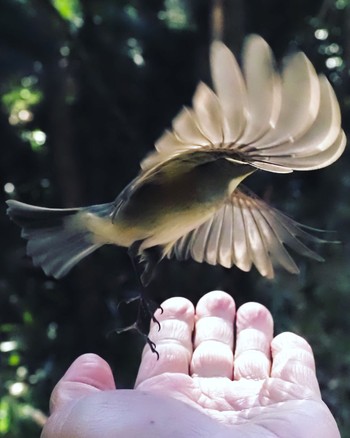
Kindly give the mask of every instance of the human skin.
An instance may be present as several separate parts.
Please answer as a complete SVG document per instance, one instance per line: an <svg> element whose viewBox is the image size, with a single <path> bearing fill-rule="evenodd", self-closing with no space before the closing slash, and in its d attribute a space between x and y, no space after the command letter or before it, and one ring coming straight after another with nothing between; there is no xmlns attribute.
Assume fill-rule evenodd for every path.
<svg viewBox="0 0 350 438"><path fill-rule="evenodd" d="M340 434L333 416L322 400L315 370L315 362L311 348L305 339L292 333L286 332L273 337L273 320L269 311L259 303L246 303L236 311L234 300L227 293L216 291L204 295L195 308L190 301L184 298L172 298L161 304L165 312L155 314L161 325L161 330L153 323L150 330L150 337L157 345L160 360L150 351L149 346L145 346L134 390L117 389L110 367L102 358L93 354L86 354L77 358L54 389L50 403L51 414L43 430L41 438L115 438L119 437L234 438L272 437L287 438L339 438Z"/></svg>

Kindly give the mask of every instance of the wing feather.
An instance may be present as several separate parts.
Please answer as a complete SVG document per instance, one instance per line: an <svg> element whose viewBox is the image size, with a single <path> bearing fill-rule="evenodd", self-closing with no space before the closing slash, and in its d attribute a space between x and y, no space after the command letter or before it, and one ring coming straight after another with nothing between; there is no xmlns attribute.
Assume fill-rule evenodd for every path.
<svg viewBox="0 0 350 438"><path fill-rule="evenodd" d="M243 213L245 220L246 227L246 231L248 238L249 243L251 260L261 274L261 275L269 278L273 278L273 270L269 255L266 249L262 231L260 228L261 224L257 222L254 214L255 208L250 206L247 202L243 209Z"/></svg>
<svg viewBox="0 0 350 438"><path fill-rule="evenodd" d="M315 120L319 110L320 98L320 87L317 75L311 63L303 52L298 52L288 60L282 74L282 91L281 110L275 126L264 136L254 143L254 149L271 147L282 142L289 141L294 141L306 132L311 126Z"/></svg>
<svg viewBox="0 0 350 438"><path fill-rule="evenodd" d="M285 268L289 272L295 274L299 273L299 269L292 258L284 247L283 242L276 233L274 229L259 209L254 209L254 216L259 228L265 243L265 247L267 248L270 255L270 261L273 261L275 265L279 265ZM272 270L272 277L273 275L273 268Z"/></svg>
<svg viewBox="0 0 350 438"><path fill-rule="evenodd" d="M246 117L245 113L247 102L247 96L245 84L241 70L232 52L220 41L216 41L212 43L210 54L211 73L215 91L221 104L223 121L224 137L226 143L231 143L237 141L243 132L246 125Z"/></svg>
<svg viewBox="0 0 350 438"><path fill-rule="evenodd" d="M296 155L297 156L291 156L271 157L270 160L272 161L271 165L275 161L278 166L282 166L285 165L285 168L289 167L295 170L313 170L318 169L331 164L337 160L343 152L345 148L346 144L346 139L344 131L340 131L335 141L326 149L314 155L300 157Z"/></svg>
<svg viewBox="0 0 350 438"><path fill-rule="evenodd" d="M176 117L173 121L173 128L177 138L181 139L181 143L203 146L208 143L208 138L204 136L198 126L198 122L197 122L193 111L185 107Z"/></svg>
<svg viewBox="0 0 350 438"><path fill-rule="evenodd" d="M274 67L274 58L271 50L266 41L257 35L251 35L246 41L243 53L243 68L247 91L247 95L246 128L243 134L239 139L239 144L249 144L260 139L275 125L280 113L281 105L281 80Z"/></svg>
<svg viewBox="0 0 350 438"><path fill-rule="evenodd" d="M226 268L230 268L234 264L233 257L233 234L232 236L233 228L233 209L231 204L225 203L223 207L223 217L220 238L219 246L218 251L218 263Z"/></svg>
<svg viewBox="0 0 350 438"><path fill-rule="evenodd" d="M209 236L212 231L212 227L213 217L210 218L210 219L192 232L191 238L190 245L191 246L190 251L192 258L196 261L201 262L205 261L207 244Z"/></svg>
<svg viewBox="0 0 350 438"><path fill-rule="evenodd" d="M209 143L214 147L220 147L223 141L222 112L218 97L215 94L208 86L201 82L197 88L193 98L193 107L198 123L198 125L201 131L207 139L207 143Z"/></svg>
<svg viewBox="0 0 350 438"><path fill-rule="evenodd" d="M233 224L233 248L235 263L240 269L246 272L250 271L252 265L252 261L249 254L249 249L247 240L247 236L242 208L239 201L237 205L233 204L233 217L234 215Z"/></svg>
<svg viewBox="0 0 350 438"><path fill-rule="evenodd" d="M286 246L299 254L318 261L323 261L323 258L307 246L306 242L313 244L322 243L326 241L306 232L303 226L272 207L246 189L242 190L236 189L221 207L204 223L167 247L165 256L170 257L175 256L179 261L190 257L199 262L206 262L213 265L219 264L228 268L234 264L243 271L249 271L253 264L262 276L269 278L274 278L274 266L280 266L292 273L298 273L299 269L287 250Z"/></svg>
<svg viewBox="0 0 350 438"><path fill-rule="evenodd" d="M339 134L339 129L341 118L339 107L336 97L332 88L328 81L324 76L320 76L320 109L314 123L308 131L295 142L286 142L272 148L268 149L267 154L272 157L277 156L307 156L314 155L328 148L337 138Z"/></svg>
<svg viewBox="0 0 350 438"><path fill-rule="evenodd" d="M298 52L288 58L281 74L275 70L273 57L270 47L262 38L254 34L247 38L243 55L243 74L233 54L222 42L216 41L212 44L210 56L212 78L215 93L203 83L199 84L193 98L193 111L185 107L173 121L173 133L167 132L155 143L156 150L140 163L144 172L182 154L213 151L220 152L226 157L243 161L255 167L269 172L286 173L296 170L311 170L323 168L335 162L343 152L346 144L346 138L341 128L341 119L339 107L334 91L323 75L317 76L313 66L304 53Z"/></svg>
<svg viewBox="0 0 350 438"><path fill-rule="evenodd" d="M211 265L215 265L219 263L219 259L220 237L224 220L225 208L220 208L215 216L215 220L211 222L210 232L208 236L207 244L205 254L205 261Z"/></svg>

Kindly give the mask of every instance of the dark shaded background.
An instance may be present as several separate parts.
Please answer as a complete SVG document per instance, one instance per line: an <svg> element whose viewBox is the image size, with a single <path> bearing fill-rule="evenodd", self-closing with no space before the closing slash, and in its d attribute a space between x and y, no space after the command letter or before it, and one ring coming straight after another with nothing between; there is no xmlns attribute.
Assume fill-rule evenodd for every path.
<svg viewBox="0 0 350 438"><path fill-rule="evenodd" d="M110 362L121 387L132 387L143 342L137 334L116 335L112 330L133 321L135 309L132 305L117 307L118 300L138 292L139 285L124 248L105 248L85 260L59 283L48 278L25 257L25 244L18 229L5 215L5 200L11 198L38 205L64 207L109 202L137 174L141 160L184 103L188 105L198 79L208 80L208 48L212 37L211 14L213 3L201 0L155 0L151 1L89 0L0 0L0 233L0 437L37 437L48 410L49 395L53 386L73 359L83 352L97 352ZM255 271L248 273L189 262L163 262L151 287L152 296L159 301L174 295L183 295L195 301L208 290L221 289L231 293L239 304L252 300L264 303L272 312L276 322L276 331L289 330L305 336L314 348L323 396L335 416L345 438L350 436L350 319L349 214L349 154L347 150L337 163L325 170L287 175L257 174L249 179L248 185L283 211L302 223L328 230L336 230L341 244L330 244L317 248L327 263L297 259L302 272L299 278L279 271L273 282L262 279ZM297 0L290 2L275 0L228 0L223 3L225 17L224 40L237 52L246 33L257 32L267 39L278 58L296 48L304 50L318 70L330 78L341 103L345 130L349 126L350 0Z"/></svg>

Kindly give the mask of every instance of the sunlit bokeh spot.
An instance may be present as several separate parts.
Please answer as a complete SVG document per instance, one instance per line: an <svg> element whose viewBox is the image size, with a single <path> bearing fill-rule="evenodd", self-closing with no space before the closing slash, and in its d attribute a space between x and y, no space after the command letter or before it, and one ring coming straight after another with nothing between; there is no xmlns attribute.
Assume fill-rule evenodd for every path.
<svg viewBox="0 0 350 438"><path fill-rule="evenodd" d="M4 185L4 189L5 193L10 194L14 193L15 189L15 187L13 183L9 182L8 182Z"/></svg>
<svg viewBox="0 0 350 438"><path fill-rule="evenodd" d="M327 29L317 29L314 34L316 39L321 40L325 40L327 39L329 34Z"/></svg>
<svg viewBox="0 0 350 438"><path fill-rule="evenodd" d="M9 393L13 396L18 397L24 395L28 388L28 384L27 386L24 382L16 382L9 386Z"/></svg>
<svg viewBox="0 0 350 438"><path fill-rule="evenodd" d="M340 46L338 44L334 43L331 44L326 47L326 48L325 52L330 55L332 54L336 54L341 52Z"/></svg>
<svg viewBox="0 0 350 438"><path fill-rule="evenodd" d="M24 110L20 110L17 115L18 115L18 120L22 122L28 122L33 120L33 113L30 111L26 109L22 109Z"/></svg>
<svg viewBox="0 0 350 438"><path fill-rule="evenodd" d="M137 39L133 38L129 38L127 41L128 49L128 54L135 64L139 66L144 66L145 62L142 52L142 48L139 43Z"/></svg>
<svg viewBox="0 0 350 438"><path fill-rule="evenodd" d="M41 146L41 145L45 144L46 140L46 135L43 131L39 130L36 130L32 132L33 139L37 144Z"/></svg>
<svg viewBox="0 0 350 438"><path fill-rule="evenodd" d="M42 131L38 129L32 131L28 131L26 130L21 132L21 138L25 141L29 142L31 146L34 151L38 151L42 149L46 142L46 134Z"/></svg>
<svg viewBox="0 0 350 438"><path fill-rule="evenodd" d="M18 348L18 342L13 340L11 341L5 341L0 343L0 351L4 353L10 352Z"/></svg>
<svg viewBox="0 0 350 438"><path fill-rule="evenodd" d="M28 369L24 366L19 366L17 369L16 374L18 378L23 379L28 375Z"/></svg>
<svg viewBox="0 0 350 438"><path fill-rule="evenodd" d="M341 67L343 64L343 60L342 58L338 56L334 56L327 59L325 63L326 63L326 67L329 69L332 69Z"/></svg>
<svg viewBox="0 0 350 438"><path fill-rule="evenodd" d="M60 54L64 57L69 56L70 52L70 48L66 45L65 45L60 48Z"/></svg>

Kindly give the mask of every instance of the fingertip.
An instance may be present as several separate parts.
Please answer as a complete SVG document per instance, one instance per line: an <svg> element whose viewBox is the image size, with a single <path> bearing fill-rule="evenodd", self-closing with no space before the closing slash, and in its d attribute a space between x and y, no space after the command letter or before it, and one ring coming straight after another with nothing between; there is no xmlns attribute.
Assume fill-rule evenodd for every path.
<svg viewBox="0 0 350 438"><path fill-rule="evenodd" d="M64 375L53 390L50 401L50 407L51 413L59 407L73 400L77 400L86 395L92 392L110 390L116 389L112 371L107 362L96 354L89 353L80 356L73 362Z"/></svg>
<svg viewBox="0 0 350 438"><path fill-rule="evenodd" d="M161 306L157 310L154 315L157 320L161 321L169 319L179 319L185 322L192 322L194 313L194 307L191 301L185 298L181 297L172 297L163 302Z"/></svg>
<svg viewBox="0 0 350 438"><path fill-rule="evenodd" d="M271 349L273 360L273 373L277 375L294 363L298 363L303 367L308 367L314 374L316 370L315 360L312 349L308 342L305 339L298 335L290 332L284 332L275 337L271 343Z"/></svg>
<svg viewBox="0 0 350 438"><path fill-rule="evenodd" d="M229 319L232 321L234 320L236 308L235 302L231 295L225 292L218 290L212 291L204 295L198 302L196 308L196 315L200 318L208 316L215 316L220 317L224 319Z"/></svg>
<svg viewBox="0 0 350 438"><path fill-rule="evenodd" d="M259 303L253 302L249 302L242 305L237 311L237 321L236 323L238 332L248 328L253 328L259 330L272 336L273 330L273 318L270 312L266 307Z"/></svg>
<svg viewBox="0 0 350 438"><path fill-rule="evenodd" d="M279 378L289 382L296 383L302 387L310 389L313 395L319 399L321 396L319 386L316 375L316 369L314 356L311 347L305 339L291 332L284 332L274 338L271 344L271 348L273 360L272 365L271 376Z"/></svg>
<svg viewBox="0 0 350 438"><path fill-rule="evenodd" d="M284 349L298 348L309 352L313 354L312 348L308 342L302 337L294 333L290 332L283 332L275 337L271 342L271 346L273 355L279 352Z"/></svg>
<svg viewBox="0 0 350 438"><path fill-rule="evenodd" d="M109 364L99 356L93 353L87 353L80 356L73 362L64 375L61 380L63 382L67 381L81 383L93 386L97 389L102 390L115 389L115 385L113 375Z"/></svg>

